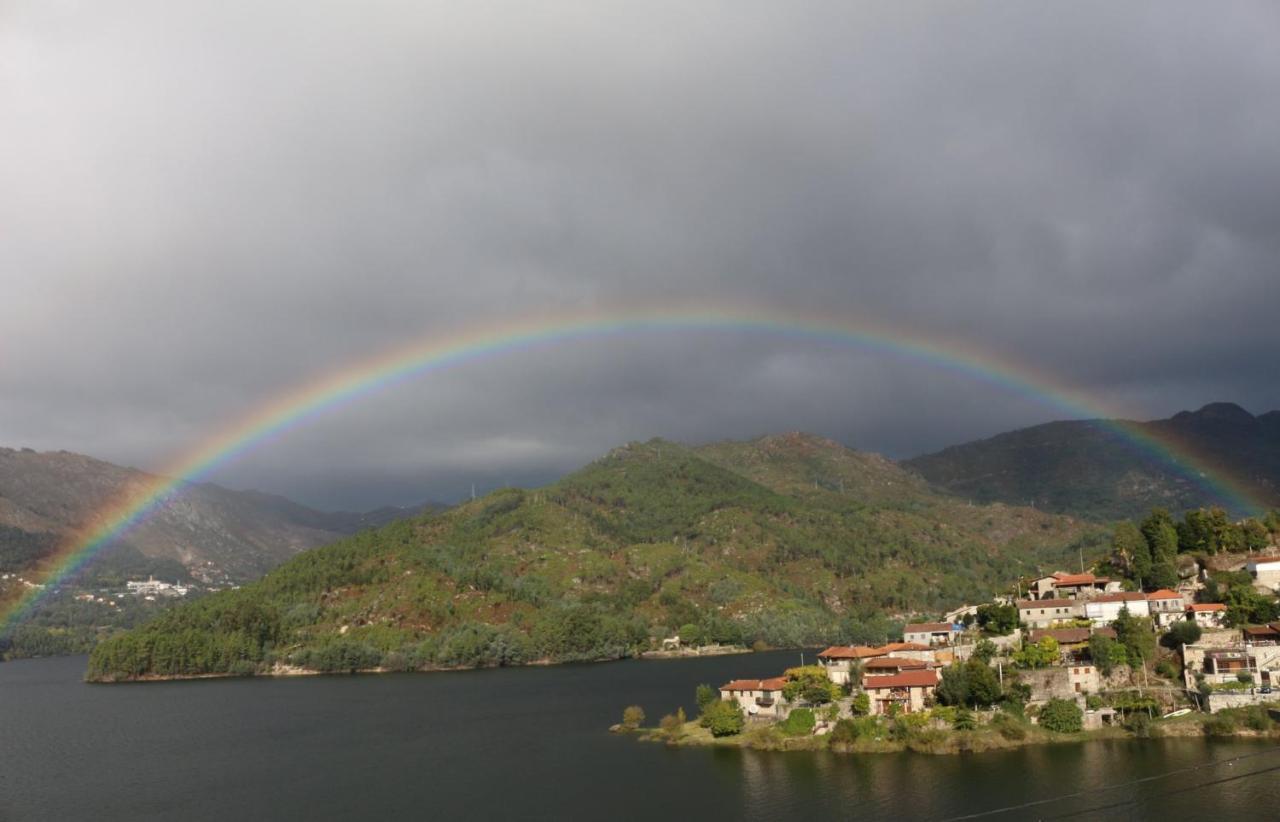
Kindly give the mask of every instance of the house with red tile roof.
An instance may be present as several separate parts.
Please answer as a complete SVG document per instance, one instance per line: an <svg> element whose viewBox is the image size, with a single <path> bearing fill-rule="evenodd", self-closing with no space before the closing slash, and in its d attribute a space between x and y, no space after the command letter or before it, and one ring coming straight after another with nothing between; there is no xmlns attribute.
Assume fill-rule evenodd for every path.
<svg viewBox="0 0 1280 822"><path fill-rule="evenodd" d="M749 716L781 718L785 717L787 708L783 694L783 688L786 682L785 676L763 679L744 679L732 681L720 687L720 698L726 701L736 701Z"/></svg>
<svg viewBox="0 0 1280 822"><path fill-rule="evenodd" d="M1194 603L1187 606L1186 612L1187 618L1193 620L1203 628L1219 628L1224 626L1227 612L1227 605L1220 603Z"/></svg>
<svg viewBox="0 0 1280 822"><path fill-rule="evenodd" d="M902 713L912 713L924 710L932 705L934 694L939 681L938 672L931 670L911 670L885 676L864 676L863 687L870 699L871 714L882 715L890 713L895 708Z"/></svg>
<svg viewBox="0 0 1280 822"><path fill-rule="evenodd" d="M1102 593L1120 591L1121 582L1105 577L1099 577L1089 572L1074 574L1055 572L1054 574L1034 580L1029 587L1030 596L1035 599L1086 599Z"/></svg>
<svg viewBox="0 0 1280 822"><path fill-rule="evenodd" d="M1182 621L1186 619L1186 603L1182 595L1169 589L1162 589L1146 594L1148 610L1156 626L1164 628L1176 621Z"/></svg>

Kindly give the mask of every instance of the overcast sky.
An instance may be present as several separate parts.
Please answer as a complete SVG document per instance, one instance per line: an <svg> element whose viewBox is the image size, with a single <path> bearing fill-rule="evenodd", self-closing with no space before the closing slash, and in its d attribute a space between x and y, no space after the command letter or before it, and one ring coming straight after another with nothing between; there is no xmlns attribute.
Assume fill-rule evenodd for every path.
<svg viewBox="0 0 1280 822"><path fill-rule="evenodd" d="M1001 352L1092 395L1100 405L1154 418L1216 400L1235 400L1256 414L1280 406L1280 11L1274 2L663 2L78 2L11 0L0 5L0 445L73 450L153 470L289 387L410 340L515 318L639 303L728 302L859 314ZM324 507L364 508L547 480L625 441L659 436L693 442L804 428L898 458L1066 415L1062 409L930 366L878 353L741 333L695 332L564 343L485 360L378 394L282 436L214 475L223 484L275 491Z"/></svg>

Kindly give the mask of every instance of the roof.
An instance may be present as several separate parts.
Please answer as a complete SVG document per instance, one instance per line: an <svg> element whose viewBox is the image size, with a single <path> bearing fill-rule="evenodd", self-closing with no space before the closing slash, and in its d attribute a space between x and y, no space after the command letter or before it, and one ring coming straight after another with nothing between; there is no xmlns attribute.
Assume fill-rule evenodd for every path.
<svg viewBox="0 0 1280 822"><path fill-rule="evenodd" d="M1146 595L1147 600L1182 599L1181 595L1169 589L1160 589Z"/></svg>
<svg viewBox="0 0 1280 822"><path fill-rule="evenodd" d="M1056 585L1072 585L1104 583L1110 582L1109 578L1095 576L1091 573L1069 574L1059 572L1052 575Z"/></svg>
<svg viewBox="0 0 1280 822"><path fill-rule="evenodd" d="M1227 606L1222 603L1193 603L1188 606L1187 610L1195 612L1208 612L1227 611Z"/></svg>
<svg viewBox="0 0 1280 822"><path fill-rule="evenodd" d="M874 689L898 687L932 687L937 685L938 681L937 673L932 670L913 670L885 676L868 676L863 678L863 688L868 689Z"/></svg>
<svg viewBox="0 0 1280 822"><path fill-rule="evenodd" d="M869 660L864 666L864 670L869 671L888 669L921 669L928 668L929 664L925 661L899 657L886 656Z"/></svg>
<svg viewBox="0 0 1280 822"><path fill-rule="evenodd" d="M930 647L922 644L909 642L892 642L881 646L880 650L890 653L900 651L930 651Z"/></svg>
<svg viewBox="0 0 1280 822"><path fill-rule="evenodd" d="M818 658L835 659L863 659L886 656L891 653L899 651L925 651L930 650L929 646L917 643L901 642L893 642L880 646L831 646L818 654Z"/></svg>
<svg viewBox="0 0 1280 822"><path fill-rule="evenodd" d="M769 691L781 690L786 682L785 676L765 679L754 679L734 680L725 685L721 686L720 690L731 691L754 691L758 690Z"/></svg>
<svg viewBox="0 0 1280 822"><path fill-rule="evenodd" d="M1080 600L1062 599L1044 599L1040 600L1017 600L1018 609L1045 608L1071 606L1075 606L1079 604Z"/></svg>
<svg viewBox="0 0 1280 822"><path fill-rule="evenodd" d="M1137 601L1146 601L1147 597L1144 594L1136 592L1111 592L1113 593L1102 594L1085 602L1092 603L1124 602Z"/></svg>
<svg viewBox="0 0 1280 822"><path fill-rule="evenodd" d="M1280 563L1280 555L1251 555L1246 557L1246 562L1251 562L1256 563L1265 562L1269 563L1273 562Z"/></svg>
<svg viewBox="0 0 1280 822"><path fill-rule="evenodd" d="M1263 626L1247 626L1243 628L1243 634L1250 636L1274 636L1280 634L1280 630L1270 625Z"/></svg>
<svg viewBox="0 0 1280 822"><path fill-rule="evenodd" d="M909 623L904 626L904 634L908 633L943 632L950 632L953 628L952 624L944 622L931 622L927 623Z"/></svg>
<svg viewBox="0 0 1280 822"><path fill-rule="evenodd" d="M875 648L867 646L832 646L818 654L818 658L841 659L860 659L887 655L889 651L883 648Z"/></svg>

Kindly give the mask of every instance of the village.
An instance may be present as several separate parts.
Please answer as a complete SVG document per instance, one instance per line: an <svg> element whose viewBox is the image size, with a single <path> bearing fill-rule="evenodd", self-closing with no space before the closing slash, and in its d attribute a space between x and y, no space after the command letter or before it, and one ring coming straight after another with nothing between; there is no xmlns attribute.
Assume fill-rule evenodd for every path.
<svg viewBox="0 0 1280 822"><path fill-rule="evenodd" d="M1280 701L1280 620L1256 624L1241 619L1244 612L1219 601L1201 601L1217 590L1214 574L1245 580L1259 600L1274 604L1280 581L1280 553L1214 557L1212 567L1186 567L1175 587L1132 591L1133 582L1090 572L1059 572L1018 583L1016 592L984 604L959 607L930 622L906 622L901 640L875 645L830 646L817 653L816 664L793 667L773 677L736 679L712 689L699 686L697 728L682 715L666 717L651 738L692 743L738 739L764 747L775 747L783 737L828 737L826 744L851 748L859 741L903 740L922 733L936 743L951 732L990 728L1015 745L1030 733L1124 732L1147 737L1158 724L1169 733L1231 733L1272 728L1271 704Z"/></svg>

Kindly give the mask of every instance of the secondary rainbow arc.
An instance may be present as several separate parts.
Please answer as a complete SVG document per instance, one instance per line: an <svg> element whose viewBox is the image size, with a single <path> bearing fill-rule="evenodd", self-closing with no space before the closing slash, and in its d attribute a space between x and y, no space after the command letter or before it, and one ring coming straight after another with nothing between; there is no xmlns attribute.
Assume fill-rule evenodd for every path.
<svg viewBox="0 0 1280 822"><path fill-rule="evenodd" d="M975 378L1015 394L1030 397L1069 416L1089 418L1117 433L1125 442L1167 465L1234 508L1253 511L1264 507L1243 484L1203 463L1193 453L1110 417L1123 416L1047 374L958 340L923 335L868 319L755 307L686 307L596 311L540 317L422 339L336 371L280 395L209 438L161 471L152 485L116 503L93 518L95 524L59 551L43 588L30 590L4 614L0 635L5 635L49 592L84 566L95 554L147 518L186 483L199 481L217 468L278 435L345 404L424 374L535 346L623 334L700 330L769 334L884 352Z"/></svg>

